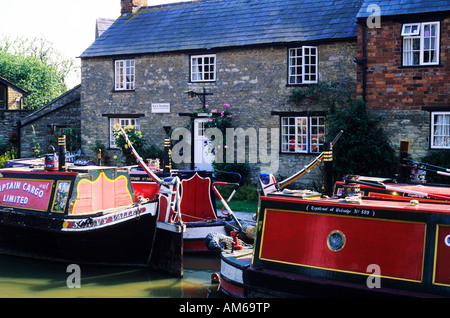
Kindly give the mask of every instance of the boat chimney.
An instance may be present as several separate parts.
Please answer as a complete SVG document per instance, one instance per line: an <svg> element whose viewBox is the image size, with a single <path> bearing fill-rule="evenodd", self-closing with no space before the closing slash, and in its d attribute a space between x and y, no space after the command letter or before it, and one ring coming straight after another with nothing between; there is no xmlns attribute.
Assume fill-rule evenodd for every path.
<svg viewBox="0 0 450 318"><path fill-rule="evenodd" d="M63 135L58 138L58 147L59 167L59 171L65 171L67 170L66 163L66 137L67 136Z"/></svg>
<svg viewBox="0 0 450 318"><path fill-rule="evenodd" d="M171 168L171 144L170 133L171 127L169 126L165 126L163 127L166 133L166 136L164 140L164 152L163 171L165 173L170 172Z"/></svg>

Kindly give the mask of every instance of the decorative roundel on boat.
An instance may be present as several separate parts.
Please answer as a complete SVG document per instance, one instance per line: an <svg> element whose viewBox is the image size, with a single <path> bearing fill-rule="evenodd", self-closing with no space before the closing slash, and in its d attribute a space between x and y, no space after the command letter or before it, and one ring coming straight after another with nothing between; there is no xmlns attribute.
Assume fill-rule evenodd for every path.
<svg viewBox="0 0 450 318"><path fill-rule="evenodd" d="M447 235L444 239L445 244L450 247L450 235Z"/></svg>
<svg viewBox="0 0 450 318"><path fill-rule="evenodd" d="M345 245L346 240L345 235L341 232L337 230L335 230L330 233L327 238L327 244L329 249L335 252L341 251Z"/></svg>

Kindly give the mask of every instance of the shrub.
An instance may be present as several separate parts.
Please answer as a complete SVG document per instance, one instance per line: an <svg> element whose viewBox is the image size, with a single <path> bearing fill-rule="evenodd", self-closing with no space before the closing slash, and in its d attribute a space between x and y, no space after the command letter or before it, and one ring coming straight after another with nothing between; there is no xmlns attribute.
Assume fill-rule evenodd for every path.
<svg viewBox="0 0 450 318"><path fill-rule="evenodd" d="M341 179L345 174L353 174L371 176L388 177L393 176L395 169L395 158L394 151L389 142L382 128L378 125L379 120L371 117L367 114L365 104L362 100L355 101L344 107L336 105L336 111L329 116L329 125L327 136L331 141L342 129L344 133L339 140L333 149L334 161L333 171L335 180Z"/></svg>
<svg viewBox="0 0 450 318"><path fill-rule="evenodd" d="M15 148L11 148L13 149L7 151L2 155L0 155L0 168L4 168L5 166L6 161L16 159L17 155L17 150L16 152Z"/></svg>
<svg viewBox="0 0 450 318"><path fill-rule="evenodd" d="M450 150L432 150L420 161L422 162L436 166L446 168L450 168ZM431 183L435 183L450 184L450 177L437 174L433 172L426 172L426 178L427 182ZM439 170L431 167L428 169L435 170Z"/></svg>

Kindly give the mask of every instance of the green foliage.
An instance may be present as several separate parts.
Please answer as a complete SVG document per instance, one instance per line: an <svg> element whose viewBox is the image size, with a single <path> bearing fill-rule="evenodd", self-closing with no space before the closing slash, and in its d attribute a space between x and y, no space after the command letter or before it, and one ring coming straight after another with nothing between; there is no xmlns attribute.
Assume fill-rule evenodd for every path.
<svg viewBox="0 0 450 318"><path fill-rule="evenodd" d="M5 152L4 154L0 155L0 168L4 168L5 166L6 161L16 159L17 157L17 150L16 152L15 148L11 148L11 149Z"/></svg>
<svg viewBox="0 0 450 318"><path fill-rule="evenodd" d="M289 102L298 104L305 100L312 102L317 101L323 106L329 108L333 112L336 105L348 104L352 99L351 91L350 87L351 83L345 82L332 82L328 83L324 82L320 82L313 85L309 85L305 87L298 88L294 88L291 94L288 99Z"/></svg>
<svg viewBox="0 0 450 318"><path fill-rule="evenodd" d="M104 164L108 165L110 162L110 158L107 153L106 148L102 143L101 141L97 140L96 140L93 146L90 147L91 151L95 153L96 155L95 159L92 160L95 162L99 161L98 160L98 155L100 151L100 153L102 164Z"/></svg>
<svg viewBox="0 0 450 318"><path fill-rule="evenodd" d="M120 149L125 157L126 165L132 165L136 164L136 160L123 134L118 125L114 128L115 143ZM123 128L129 140L138 154L142 153L144 142L141 132L133 126L127 126Z"/></svg>
<svg viewBox="0 0 450 318"><path fill-rule="evenodd" d="M128 126L123 128L129 139L134 148L140 156L144 159L149 158L154 159L159 158L162 162L164 155L164 151L160 149L154 145L147 145L146 141L143 138L141 132L137 130L134 126ZM120 130L119 126L117 124L114 128L115 143L120 149L125 158L126 165L134 165L137 163L135 158L131 151L125 138Z"/></svg>
<svg viewBox="0 0 450 318"><path fill-rule="evenodd" d="M70 127L62 128L58 131L54 131L53 135L49 137L49 145L51 145L57 149L58 149L58 138L64 135L66 136L66 149L70 152L74 152L81 149L81 128L79 124Z"/></svg>
<svg viewBox="0 0 450 318"><path fill-rule="evenodd" d="M204 112L208 115L209 118L207 123L205 124L205 128L217 128L221 130L224 136L226 132L226 128L231 127L232 116L230 112L229 111L230 105L228 104L224 104L222 110L218 109L219 108L214 108L207 105L204 107L206 108Z"/></svg>
<svg viewBox="0 0 450 318"><path fill-rule="evenodd" d="M222 171L226 172L230 172L239 173L242 178L241 183L245 183L248 182L249 175L250 171L250 166L246 163L220 163L214 162L212 163L214 174L218 180L227 182L236 183L239 181L237 176L233 174L223 173Z"/></svg>
<svg viewBox="0 0 450 318"><path fill-rule="evenodd" d="M155 159L159 158L161 163L163 162L164 156L164 150L163 150L152 144L153 145L147 146L146 146L143 148L141 156L146 159Z"/></svg>
<svg viewBox="0 0 450 318"><path fill-rule="evenodd" d="M444 168L450 168L450 150L430 150L426 156L422 159L420 161L425 163ZM436 174L438 173L428 172L426 174L426 179L427 183L450 184L450 177ZM428 169L434 170L438 170L431 167Z"/></svg>
<svg viewBox="0 0 450 318"><path fill-rule="evenodd" d="M15 133L11 133L6 141L0 138L0 168L4 168L5 164L5 162L9 160L16 159L17 157L17 151L15 147L17 143L17 136Z"/></svg>
<svg viewBox="0 0 450 318"><path fill-rule="evenodd" d="M39 158L40 156L41 149L40 144L37 137L35 129L33 125L31 125L33 132L32 131L32 136L33 146L31 154L30 152L30 157L33 158Z"/></svg>
<svg viewBox="0 0 450 318"><path fill-rule="evenodd" d="M354 101L347 106L337 106L335 112L328 117L329 125L327 135L331 141L342 129L344 133L333 149L334 161L333 169L335 180L341 180L344 175L349 174L353 174L369 176L388 177L393 176L395 168L395 160L394 151L389 142L382 128L378 126L379 121L369 116L366 111L365 103L362 100Z"/></svg>
<svg viewBox="0 0 450 318"><path fill-rule="evenodd" d="M246 184L239 187L233 197L229 203L230 208L234 211L249 212L256 212L258 203L258 195L256 186ZM230 186L223 186L218 189L225 201L228 199L234 188ZM224 206L217 198L216 203L217 208L220 209Z"/></svg>
<svg viewBox="0 0 450 318"><path fill-rule="evenodd" d="M0 76L4 78L27 91L29 94L26 98L25 108L30 109L35 109L39 108L68 90L64 82L65 78L74 68L74 62L70 60L63 60L56 51L52 48L50 43L42 39L27 40L19 39L12 41L6 38L0 39Z"/></svg>

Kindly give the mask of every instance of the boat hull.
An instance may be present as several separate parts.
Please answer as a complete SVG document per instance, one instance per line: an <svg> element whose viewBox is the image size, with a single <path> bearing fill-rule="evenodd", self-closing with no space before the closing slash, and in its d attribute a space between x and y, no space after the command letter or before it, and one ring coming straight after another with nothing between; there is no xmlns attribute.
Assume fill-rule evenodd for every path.
<svg viewBox="0 0 450 318"><path fill-rule="evenodd" d="M24 214L7 211L0 211L0 252L12 255L80 264L108 265L117 266L133 266L146 267L150 266L150 258L155 237L156 219L155 207L147 207L147 211L140 214L136 208L103 215L87 217L78 216L61 218L47 217L37 214Z"/></svg>
<svg viewBox="0 0 450 318"><path fill-rule="evenodd" d="M217 219L210 222L191 222L185 223L186 229L183 239L183 249L184 253L216 253L208 249L205 243L205 239L209 233L215 233L223 235L227 235L225 228L227 223L225 219Z"/></svg>
<svg viewBox="0 0 450 318"><path fill-rule="evenodd" d="M408 202L367 200L359 204L340 202L336 199L311 200L278 196L261 198L261 206L258 216L257 230L252 262L245 268L235 260L237 256L222 254L222 259L227 265L227 271L221 272L221 287L226 293L239 297L279 296L284 297L371 297L377 296L446 297L450 296L450 273L449 269L450 253L450 206L446 204L428 204L412 205ZM239 290L238 295L233 295L233 288Z"/></svg>

